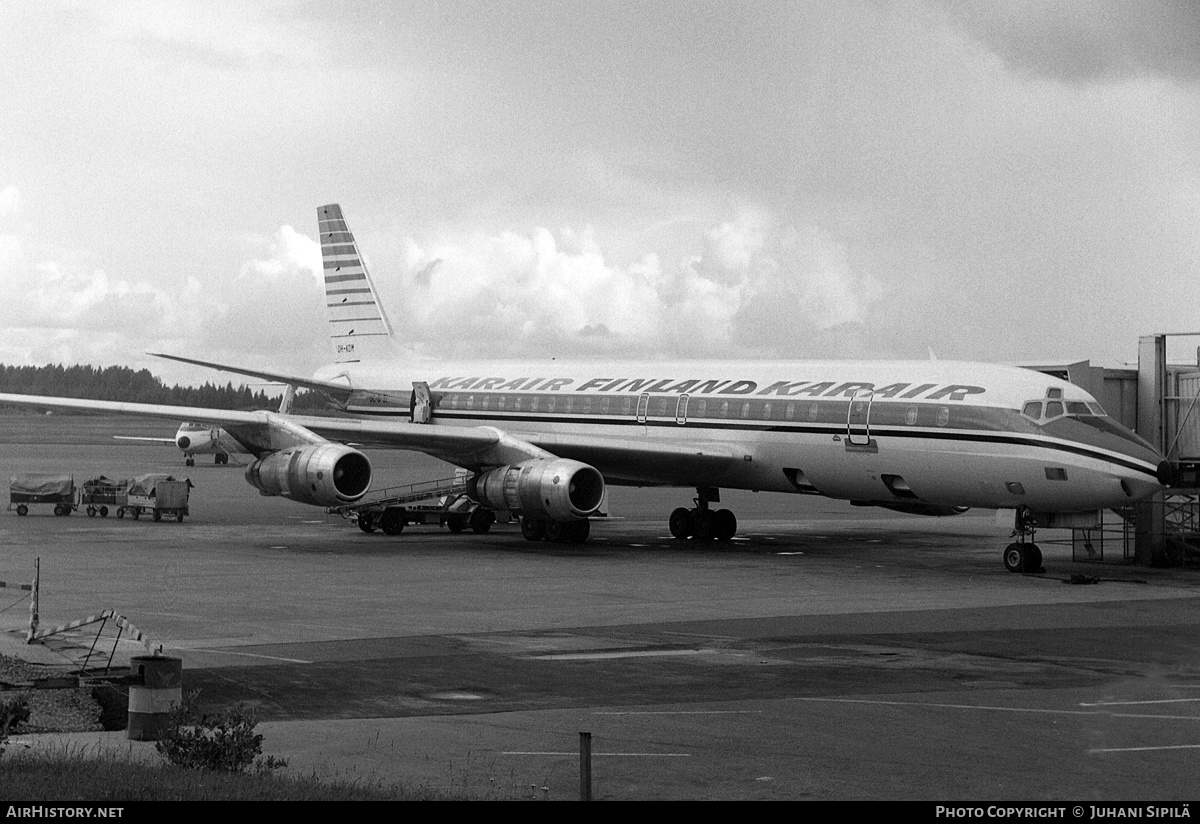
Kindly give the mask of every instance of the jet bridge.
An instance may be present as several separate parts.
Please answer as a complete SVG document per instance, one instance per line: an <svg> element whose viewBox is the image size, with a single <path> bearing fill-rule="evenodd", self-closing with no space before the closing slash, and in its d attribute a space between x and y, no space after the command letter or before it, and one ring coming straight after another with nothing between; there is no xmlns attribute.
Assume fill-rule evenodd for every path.
<svg viewBox="0 0 1200 824"><path fill-rule="evenodd" d="M1174 469L1175 481L1163 492L1150 499L1103 515L1098 529L1074 529L1073 543L1077 560L1103 560L1107 546L1120 548L1119 560L1158 566L1200 566L1200 345L1200 332L1150 334L1139 339L1137 367L1108 368L1091 365L1089 361L1028 367L1067 380L1092 393L1113 419L1128 427L1162 452ZM1175 363L1168 362L1168 339L1182 343L1189 339L1189 363L1180 362L1180 345L1172 346Z"/></svg>

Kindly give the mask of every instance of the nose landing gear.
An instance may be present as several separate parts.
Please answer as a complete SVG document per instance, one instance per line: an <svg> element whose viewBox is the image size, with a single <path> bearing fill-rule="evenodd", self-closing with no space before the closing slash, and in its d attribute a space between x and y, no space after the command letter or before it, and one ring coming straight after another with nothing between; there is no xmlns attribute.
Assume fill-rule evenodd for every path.
<svg viewBox="0 0 1200 824"><path fill-rule="evenodd" d="M1034 541L1036 530L1036 521L1027 507L1019 507L1015 514L1015 524L1012 536L1019 539L1006 547L1003 554L1003 561L1006 568L1012 573L1037 573L1045 571L1042 565L1042 555L1040 549Z"/></svg>

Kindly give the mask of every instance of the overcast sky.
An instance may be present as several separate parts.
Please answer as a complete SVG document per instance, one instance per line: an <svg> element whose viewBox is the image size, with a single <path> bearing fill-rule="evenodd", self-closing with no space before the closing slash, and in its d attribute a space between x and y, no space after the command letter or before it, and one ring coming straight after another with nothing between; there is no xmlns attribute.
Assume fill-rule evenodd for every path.
<svg viewBox="0 0 1200 824"><path fill-rule="evenodd" d="M1200 3L1115 0L724 2L366 2L10 2L0 14L0 362L145 366L172 382L218 377L144 356L159 351L307 374L330 357L324 325L315 208L341 203L404 344L422 355L509 357L929 357L1023 362L1089 358L1109 365L1136 358L1137 336L1157 331L1200 331Z"/></svg>

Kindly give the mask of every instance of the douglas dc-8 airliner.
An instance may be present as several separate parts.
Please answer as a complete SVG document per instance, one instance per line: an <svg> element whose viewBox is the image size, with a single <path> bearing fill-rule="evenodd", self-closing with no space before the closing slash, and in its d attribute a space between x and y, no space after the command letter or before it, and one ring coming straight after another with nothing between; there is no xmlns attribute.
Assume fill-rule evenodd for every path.
<svg viewBox="0 0 1200 824"><path fill-rule="evenodd" d="M669 517L670 532L679 539L730 539L738 527L732 511L712 508L722 488L821 495L918 514L947 515L972 507L1016 510L1018 526L1035 523L1043 513L1081 513L1125 505L1161 490L1170 468L1149 444L1108 417L1093 397L1073 384L1021 368L951 361L627 362L423 362L395 357L391 328L339 205L318 208L329 331L337 360L305 378L167 355L163 357L322 392L348 416L332 418L263 411L248 412L0 394L3 403L163 417L221 426L254 459L245 478L261 492L327 508L360 500L370 487L373 469L362 448L394 448L424 452L473 472L470 494L481 506L518 515L525 538L584 542L592 519L604 516L607 485L694 487L694 506L677 508ZM1021 540L1005 548L1004 563L1012 571L1038 569L1041 553L1022 527Z"/></svg>

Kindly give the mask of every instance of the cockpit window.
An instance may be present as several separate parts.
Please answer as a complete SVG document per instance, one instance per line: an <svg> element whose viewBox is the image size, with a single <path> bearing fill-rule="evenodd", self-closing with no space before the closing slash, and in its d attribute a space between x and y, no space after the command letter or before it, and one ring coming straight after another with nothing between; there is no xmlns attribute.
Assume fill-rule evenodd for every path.
<svg viewBox="0 0 1200 824"><path fill-rule="evenodd" d="M1036 400L1027 402L1022 406L1021 414L1035 423L1043 423L1063 417L1084 418L1107 417L1107 414L1099 404L1094 402L1057 400L1061 397L1061 389L1048 389L1047 400Z"/></svg>

